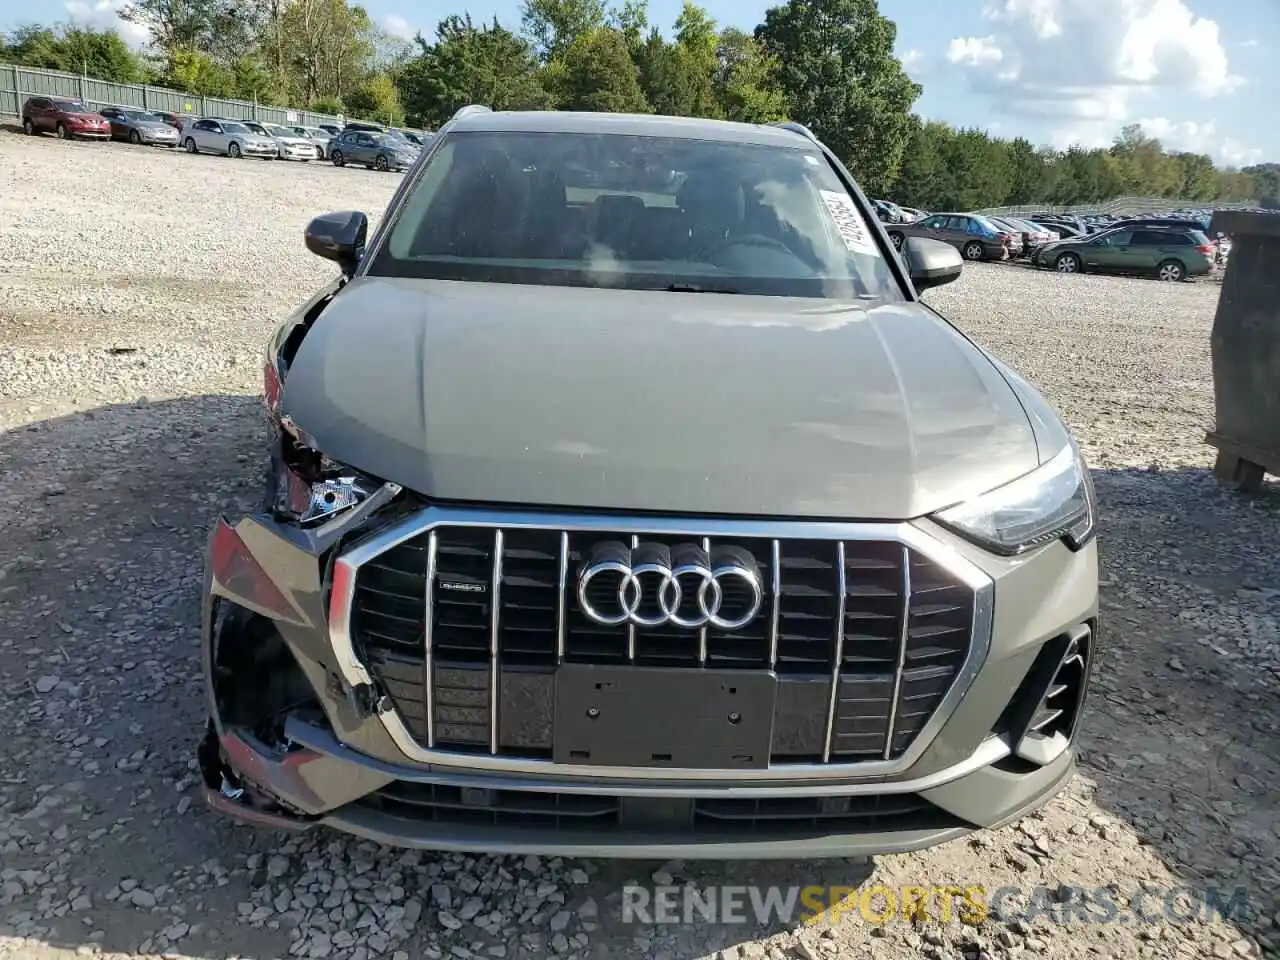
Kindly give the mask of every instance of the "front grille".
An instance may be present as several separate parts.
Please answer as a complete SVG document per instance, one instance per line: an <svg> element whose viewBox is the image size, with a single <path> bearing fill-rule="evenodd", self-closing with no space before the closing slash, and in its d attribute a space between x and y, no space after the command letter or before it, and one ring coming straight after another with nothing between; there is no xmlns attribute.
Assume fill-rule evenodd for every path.
<svg viewBox="0 0 1280 960"><path fill-rule="evenodd" d="M442 522L367 559L356 571L349 627L354 648L420 747L542 758L551 756L555 670L562 664L630 665L686 670L756 670L776 672L778 680L770 764L887 761L903 757L937 710L969 657L975 622L974 587L915 547L893 538L847 540L642 534L517 527L500 529ZM731 560L750 572L761 590L756 615L734 629L689 625L698 615L698 576L674 577L681 589L663 625L604 624L588 615L583 599L598 610L618 608L620 578L593 578L579 598L579 574L588 563L611 556L661 558L674 573L690 557L710 568ZM719 613L725 624L750 611L755 595L749 578L723 577ZM640 580L638 617L662 619L655 579Z"/></svg>
<svg viewBox="0 0 1280 960"><path fill-rule="evenodd" d="M483 789L397 781L357 802L360 806L400 820L462 826L472 825L557 831L563 833L632 829L664 834L691 834L720 837L776 837L876 832L883 833L944 829L964 824L916 794L816 797L703 799L627 797L607 795Z"/></svg>

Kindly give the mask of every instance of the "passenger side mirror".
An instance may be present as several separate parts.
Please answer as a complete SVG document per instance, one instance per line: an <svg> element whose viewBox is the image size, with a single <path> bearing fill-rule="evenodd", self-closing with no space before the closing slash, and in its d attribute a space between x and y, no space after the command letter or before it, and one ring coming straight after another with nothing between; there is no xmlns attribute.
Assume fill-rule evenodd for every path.
<svg viewBox="0 0 1280 960"><path fill-rule="evenodd" d="M349 276L353 274L364 251L368 229L367 215L357 211L345 211L326 214L314 218L307 226L304 236L307 249L318 256L335 261L340 267L344 275Z"/></svg>
<svg viewBox="0 0 1280 960"><path fill-rule="evenodd" d="M959 278L963 267L963 260L956 248L947 243L926 238L908 237L904 246L903 253L911 281L917 292L950 283Z"/></svg>

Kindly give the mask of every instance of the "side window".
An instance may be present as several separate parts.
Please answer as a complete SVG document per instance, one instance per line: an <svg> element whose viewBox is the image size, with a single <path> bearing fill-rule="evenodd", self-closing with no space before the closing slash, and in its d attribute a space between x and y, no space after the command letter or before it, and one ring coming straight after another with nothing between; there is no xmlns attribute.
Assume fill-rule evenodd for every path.
<svg viewBox="0 0 1280 960"><path fill-rule="evenodd" d="M354 132L347 132L342 137L342 142L349 144L353 144L356 142L357 136Z"/></svg>
<svg viewBox="0 0 1280 960"><path fill-rule="evenodd" d="M1162 245L1167 235L1151 231L1140 231L1134 233L1131 245L1143 247L1153 247Z"/></svg>
<svg viewBox="0 0 1280 960"><path fill-rule="evenodd" d="M221 133L223 132L222 128L220 124L216 122L210 121L208 128L211 132L217 133Z"/></svg>
<svg viewBox="0 0 1280 960"><path fill-rule="evenodd" d="M1119 231L1106 238L1104 242L1107 246L1114 247L1126 247L1132 244L1133 238L1133 231Z"/></svg>
<svg viewBox="0 0 1280 960"><path fill-rule="evenodd" d="M945 218L938 216L934 216L928 218L922 222L921 226L928 229L943 229L945 225Z"/></svg>

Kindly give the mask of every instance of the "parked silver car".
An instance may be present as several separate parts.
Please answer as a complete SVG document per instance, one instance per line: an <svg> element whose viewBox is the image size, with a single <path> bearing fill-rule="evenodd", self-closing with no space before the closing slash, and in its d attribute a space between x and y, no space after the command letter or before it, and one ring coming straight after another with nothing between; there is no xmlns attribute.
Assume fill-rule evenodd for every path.
<svg viewBox="0 0 1280 960"><path fill-rule="evenodd" d="M300 136L291 128L278 124L253 121L245 121L245 125L251 132L270 139L276 143L278 159L295 160L305 162L319 158L313 142L308 138Z"/></svg>
<svg viewBox="0 0 1280 960"><path fill-rule="evenodd" d="M328 159L330 145L335 136L321 127L312 127L299 125L291 128L298 136L303 137L311 141L317 149L316 155L318 159Z"/></svg>
<svg viewBox="0 0 1280 960"><path fill-rule="evenodd" d="M109 121L112 140L125 140L136 145L146 144L175 148L179 144L179 131L157 116L146 111L123 107L104 107L98 112Z"/></svg>
<svg viewBox="0 0 1280 960"><path fill-rule="evenodd" d="M183 146L188 153L209 153L236 158L248 156L274 160L278 155L279 149L274 139L253 133L243 122L212 118L203 118L184 125Z"/></svg>

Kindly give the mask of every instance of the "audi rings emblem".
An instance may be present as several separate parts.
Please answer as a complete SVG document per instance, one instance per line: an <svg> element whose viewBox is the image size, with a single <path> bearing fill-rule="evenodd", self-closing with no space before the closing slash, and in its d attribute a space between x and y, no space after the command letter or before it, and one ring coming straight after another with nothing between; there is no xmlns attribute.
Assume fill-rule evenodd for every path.
<svg viewBox="0 0 1280 960"><path fill-rule="evenodd" d="M736 546L717 546L709 553L696 543L673 544L642 543L633 548L619 541L604 541L595 546L578 574L577 597L581 612L592 621L607 626L630 624L644 628L671 626L692 630L707 626L724 631L737 631L753 621L761 611L765 596L761 573L750 551Z"/></svg>

